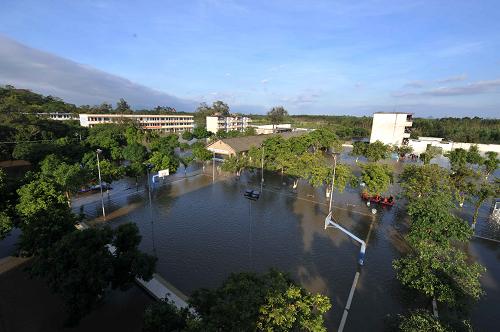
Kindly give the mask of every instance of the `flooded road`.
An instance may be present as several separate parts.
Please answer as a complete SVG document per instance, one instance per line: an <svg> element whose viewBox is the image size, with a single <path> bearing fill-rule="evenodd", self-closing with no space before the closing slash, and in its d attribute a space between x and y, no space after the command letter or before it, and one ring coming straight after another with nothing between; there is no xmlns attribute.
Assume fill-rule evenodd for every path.
<svg viewBox="0 0 500 332"><path fill-rule="evenodd" d="M187 295L201 287L217 287L230 273L245 271L263 272L273 267L285 271L310 291L319 292L330 297L334 307L326 315L328 330L338 329L356 272L360 272L344 331L382 331L386 329L386 316L404 313L411 303L395 277L392 260L399 257L406 249L403 235L406 230L406 211L398 205L388 209L377 207L377 214L372 215L370 210L360 198L357 188L334 194L334 217L337 222L368 243L364 267L358 267L359 244L334 228L324 229L324 221L329 206L323 188L315 189L301 181L296 191L291 189L291 182L277 174L266 173L261 199L254 202L242 197L245 189L260 189L260 171L244 172L241 178L217 176L213 183L209 166L205 171L191 167L186 178L182 170L168 179L169 184L156 185L152 194L152 207L150 211L147 192L143 183L136 185L134 179L126 179L115 182L109 196L104 194L108 224L114 227L125 222L137 223L143 238L140 249L158 256L158 273ZM479 331L494 331L498 321L497 309L500 305L500 243L474 238L468 246L468 255L488 268L481 281L486 294L471 309L472 324ZM75 213L83 212L98 225L102 223L99 193L80 195L73 203ZM491 204L487 202L480 211L476 234L500 240L499 225L489 219ZM19 230L15 230L12 235L0 242L0 258L13 253ZM466 221L471 221L471 209L467 205L460 214ZM395 185L392 192L398 193Z"/></svg>
<svg viewBox="0 0 500 332"><path fill-rule="evenodd" d="M359 197L358 190L349 189L334 196L334 217L343 226L368 243L364 267L356 265L360 246L337 229L323 229L328 207L324 189L314 189L302 181L295 192L289 182L278 174L265 174L265 183L261 197L256 203L242 197L245 189L260 189L260 172L245 172L240 179L219 176L212 183L211 170L205 175L173 179L172 183L155 187L153 194L152 211L150 211L147 194L141 190L121 195L114 189L107 203L108 223L114 226L130 221L137 223L143 236L142 250L158 255L158 273L187 295L199 287L217 287L233 272L250 271L263 272L273 267L287 272L311 292L319 292L331 298L333 307L327 315L328 330L337 330L346 304L356 271L361 272L344 331L383 331L386 327L385 316L404 312L408 304L392 267L392 260L399 257L406 247L403 238L406 213L397 206L388 209L378 208L375 216ZM489 268L482 281L487 294L472 310L473 325L479 330L490 330L496 312L493 308L499 304L499 244L475 239L469 246L469 254ZM487 210L485 206L478 224L484 223ZM122 185L122 192L130 191L126 185ZM91 212L94 208L87 205L84 210Z"/></svg>

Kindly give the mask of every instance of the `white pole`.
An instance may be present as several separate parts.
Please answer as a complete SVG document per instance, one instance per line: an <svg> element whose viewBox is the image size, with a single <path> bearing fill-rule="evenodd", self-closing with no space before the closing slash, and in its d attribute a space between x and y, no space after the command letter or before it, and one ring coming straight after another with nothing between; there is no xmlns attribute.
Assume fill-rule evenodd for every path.
<svg viewBox="0 0 500 332"><path fill-rule="evenodd" d="M215 180L215 151L213 151L213 183Z"/></svg>
<svg viewBox="0 0 500 332"><path fill-rule="evenodd" d="M325 229L329 226L336 228L337 228L346 234L353 239L361 244L361 247L359 256L358 261L359 265L363 265L364 263L364 258L366 250L366 243L355 235L350 232L349 231L333 221L331 212L325 219Z"/></svg>
<svg viewBox="0 0 500 332"><path fill-rule="evenodd" d="M105 221L106 219L105 209L103 199L103 194L102 185L100 168L99 153L100 153L103 151L99 149L96 150L97 159L98 173L100 189L102 207L103 217Z"/></svg>
<svg viewBox="0 0 500 332"><path fill-rule="evenodd" d="M330 196L329 203L329 213L331 213L332 209L333 192L334 188L335 179L336 169L336 156L335 153L333 156L334 160L334 165L332 181Z"/></svg>
<svg viewBox="0 0 500 332"><path fill-rule="evenodd" d="M264 158L264 149L265 149L263 145L262 147L262 151L261 166L261 181L263 184L264 180L263 174Z"/></svg>

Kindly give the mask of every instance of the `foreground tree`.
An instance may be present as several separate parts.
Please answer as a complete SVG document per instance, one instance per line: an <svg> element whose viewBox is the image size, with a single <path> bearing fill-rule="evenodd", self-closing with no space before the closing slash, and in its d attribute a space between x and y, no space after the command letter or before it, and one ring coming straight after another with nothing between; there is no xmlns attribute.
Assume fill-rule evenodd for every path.
<svg viewBox="0 0 500 332"><path fill-rule="evenodd" d="M407 236L411 243L416 243L429 239L438 244L446 246L450 246L457 241L464 242L470 239L472 235L472 231L466 222L462 219L449 212L454 208L451 193L443 191L437 191L431 195L426 195L420 198L412 198L408 206L408 214L410 217L410 224L411 230Z"/></svg>
<svg viewBox="0 0 500 332"><path fill-rule="evenodd" d="M493 183L490 183L486 181L481 181L474 186L473 192L469 200L473 203L474 209L471 228L475 229L479 213L479 210L486 200L500 195L500 184L497 178L497 181Z"/></svg>
<svg viewBox="0 0 500 332"><path fill-rule="evenodd" d="M285 274L272 270L260 276L252 273L233 274L219 288L212 290L202 289L194 292L189 301L199 315L204 331L253 331L257 330L270 331L326 331L322 315L332 307L327 297L317 294L311 294L296 284Z"/></svg>
<svg viewBox="0 0 500 332"><path fill-rule="evenodd" d="M430 195L435 192L446 192L450 193L452 191L450 178L448 170L435 164L426 164L422 166L410 164L405 166L403 171L399 176L399 182L404 191L405 196L409 199L422 197L423 196Z"/></svg>
<svg viewBox="0 0 500 332"><path fill-rule="evenodd" d="M68 164L56 155L50 154L40 163L41 175L53 178L59 186L63 189L69 206L71 206L71 195L76 192L89 181L89 172L78 164Z"/></svg>
<svg viewBox="0 0 500 332"><path fill-rule="evenodd" d="M399 331L404 332L445 332L452 331L448 327L444 325L428 311L420 309L411 312L405 316L400 316L401 321L398 326Z"/></svg>
<svg viewBox="0 0 500 332"><path fill-rule="evenodd" d="M11 218L7 212L8 207L9 209L10 203L8 197L8 190L6 181L7 177L5 172L0 167L0 240L2 240L11 230L13 226L13 223Z"/></svg>
<svg viewBox="0 0 500 332"><path fill-rule="evenodd" d="M499 164L498 155L496 152L495 152L490 151L486 152L486 157L483 161L485 178L488 179L489 176L495 172L498 167Z"/></svg>
<svg viewBox="0 0 500 332"><path fill-rule="evenodd" d="M68 315L67 324L72 325L77 324L82 317L90 312L104 298L107 288L124 288L131 285L136 276L148 281L153 274L156 258L139 252L137 248L139 238L137 226L124 224L120 226L114 231L109 228L95 229L88 229L81 231L74 230L37 257L32 269L32 273L45 279L52 290L61 296L65 303ZM115 246L113 254L107 246L111 244Z"/></svg>
<svg viewBox="0 0 500 332"><path fill-rule="evenodd" d="M147 307L144 314L143 332L157 332L180 331L198 330L196 328L188 329L189 322L197 320L192 315L187 308L179 309L172 301L166 300L161 300L160 302L156 302ZM195 324L190 323L190 327Z"/></svg>
<svg viewBox="0 0 500 332"><path fill-rule="evenodd" d="M386 191L391 183L392 182L393 174L391 169L388 165L384 164L369 163L361 165L362 172L361 173L361 180L366 186L366 190L369 195L375 195L380 194Z"/></svg>
<svg viewBox="0 0 500 332"><path fill-rule="evenodd" d="M427 240L413 244L411 253L404 257L394 261L393 265L397 272L397 277L403 285L416 290L427 296L440 302L445 303L453 307L463 300L470 299L477 300L483 293L479 279L481 275L485 270L482 266L476 263L469 263L465 254L452 246L443 246Z"/></svg>

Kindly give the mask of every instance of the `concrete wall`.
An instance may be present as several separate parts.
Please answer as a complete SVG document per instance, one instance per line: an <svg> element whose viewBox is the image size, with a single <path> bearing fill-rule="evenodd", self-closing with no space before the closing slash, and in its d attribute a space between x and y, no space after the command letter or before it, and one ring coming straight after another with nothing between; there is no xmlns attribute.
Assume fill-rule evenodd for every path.
<svg viewBox="0 0 500 332"><path fill-rule="evenodd" d="M494 144L477 144L473 143L451 142L443 142L437 139L433 141L426 138L425 140L420 140L410 139L408 145L412 147L415 154L419 154L425 151L429 144L437 147L442 148L444 154L445 153L455 149L460 148L467 150L473 145L477 145L480 153L484 155L486 152L491 151L497 152L500 156L500 145Z"/></svg>
<svg viewBox="0 0 500 332"><path fill-rule="evenodd" d="M218 124L218 118L216 115L215 117L211 116L207 116L206 119L206 127L207 131L209 131L215 134L218 130L219 129Z"/></svg>
<svg viewBox="0 0 500 332"><path fill-rule="evenodd" d="M395 145L400 146L404 138L409 138L410 134L405 132L405 127L411 127L412 123L407 121L408 113L374 113L370 141L371 144L378 140L385 144Z"/></svg>

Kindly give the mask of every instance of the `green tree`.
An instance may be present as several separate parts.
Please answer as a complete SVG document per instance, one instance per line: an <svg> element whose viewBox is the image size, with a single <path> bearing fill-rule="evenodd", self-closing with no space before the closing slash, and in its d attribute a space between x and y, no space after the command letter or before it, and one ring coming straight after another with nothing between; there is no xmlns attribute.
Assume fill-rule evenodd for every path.
<svg viewBox="0 0 500 332"><path fill-rule="evenodd" d="M390 146L386 145L379 141L376 141L376 142L368 144L366 147L365 153L365 157L371 162L376 162L382 159L386 159L387 158L390 151Z"/></svg>
<svg viewBox="0 0 500 332"><path fill-rule="evenodd" d="M492 151L488 151L487 153L486 151L486 157L483 162L484 168L484 172L486 179L492 174L495 172L498 167L499 163L498 158L498 153Z"/></svg>
<svg viewBox="0 0 500 332"><path fill-rule="evenodd" d="M403 158L407 155L413 152L413 148L411 146L405 145L401 145L403 146L395 147L395 149L394 149L397 154L398 152L399 157Z"/></svg>
<svg viewBox="0 0 500 332"><path fill-rule="evenodd" d="M451 183L448 170L435 164L425 164L421 166L413 164L409 164L404 167L403 171L399 176L399 181L406 197L410 199L417 197L426 196L438 191L441 192L452 192Z"/></svg>
<svg viewBox="0 0 500 332"><path fill-rule="evenodd" d="M362 172L361 173L361 180L366 186L366 191L371 195L381 194L387 190L392 181L392 177L393 177L391 168L385 164L381 164L369 163L361 165Z"/></svg>
<svg viewBox="0 0 500 332"><path fill-rule="evenodd" d="M186 175L188 166L194 161L194 157L192 156L186 156L184 157L180 157L179 159L180 163L183 165L184 170L184 174Z"/></svg>
<svg viewBox="0 0 500 332"><path fill-rule="evenodd" d="M408 235L408 239L413 243L430 239L436 243L444 245L450 245L455 241L460 241L464 242L472 237L472 231L465 221L449 212L454 208L451 192L437 191L430 195L426 195L420 198L412 198L408 206L408 214L410 217L410 224L411 230Z"/></svg>
<svg viewBox="0 0 500 332"><path fill-rule="evenodd" d="M445 332L452 331L448 327L444 325L427 310L420 309L411 312L406 316L400 316L401 320L398 327L399 331L404 332Z"/></svg>
<svg viewBox="0 0 500 332"><path fill-rule="evenodd" d="M192 148L192 153L195 160L202 162L205 161L212 159L213 153L206 149L203 143L196 143L191 146Z"/></svg>
<svg viewBox="0 0 500 332"><path fill-rule="evenodd" d="M466 168L468 153L465 149L460 148L452 150L445 155L449 159L452 171L456 172L457 171Z"/></svg>
<svg viewBox="0 0 500 332"><path fill-rule="evenodd" d="M143 332L156 332L163 331L161 332L174 331L184 331L188 330L188 321L196 319L190 314L188 308L179 309L172 301L166 300L161 300L150 305L145 309L144 317Z"/></svg>
<svg viewBox="0 0 500 332"><path fill-rule="evenodd" d="M308 292L296 284L285 274L273 270L260 276L252 273L233 274L218 288L213 290L203 289L195 291L189 301L199 315L204 331L253 331L257 330L270 331L326 331L323 320L323 314L330 309L331 305L328 298L319 294L315 295Z"/></svg>
<svg viewBox="0 0 500 332"><path fill-rule="evenodd" d="M500 195L500 186L497 180L495 183L490 183L486 181L480 181L479 183L475 184L470 199L472 202L474 207L474 211L472 221L472 229L474 229L477 222L478 217L480 208L486 200Z"/></svg>
<svg viewBox="0 0 500 332"><path fill-rule="evenodd" d="M342 148L342 144L339 140L335 133L331 129L325 128L321 128L316 130L315 130L308 134L311 140L312 145L317 151L317 149L325 151L331 149L335 152L341 152Z"/></svg>
<svg viewBox="0 0 500 332"><path fill-rule="evenodd" d="M471 145L467 153L466 159L469 164L476 165L481 165L483 160L479 152L478 146L476 145Z"/></svg>
<svg viewBox="0 0 500 332"><path fill-rule="evenodd" d="M69 206L71 206L71 195L76 192L85 184L89 181L89 175L85 168L83 168L78 164L69 164L65 162L60 158L53 154L46 156L40 164L41 175L53 178L57 184L61 187L65 194Z"/></svg>
<svg viewBox="0 0 500 332"><path fill-rule="evenodd" d="M4 239L7 234L12 230L13 226L12 220L11 219L9 215L3 211L0 211L0 240Z"/></svg>
<svg viewBox="0 0 500 332"><path fill-rule="evenodd" d="M227 159L224 162L221 167L223 171L230 172L235 172L238 177L240 176L242 171L248 166L248 157L242 155L240 156L231 156Z"/></svg>
<svg viewBox="0 0 500 332"><path fill-rule="evenodd" d="M161 170L168 169L170 173L175 173L177 170L179 163L179 159L172 154L166 154L162 152L158 151L154 151L150 159L147 161L152 164L153 164L153 171L157 172Z"/></svg>
<svg viewBox="0 0 500 332"><path fill-rule="evenodd" d="M483 293L479 279L484 270L482 266L476 263L469 263L466 256L462 251L451 246L444 246L428 241L422 241L414 245L410 254L393 262L393 266L397 271L397 278L406 286L414 289L431 298L435 298L437 301L445 303L451 306L455 306L459 301L468 298L477 300Z"/></svg>
<svg viewBox="0 0 500 332"><path fill-rule="evenodd" d="M120 226L114 231L107 227L99 229L88 229L81 231L74 230L53 245L35 260L32 271L36 275L44 278L47 282L52 291L60 295L65 303L68 314L68 324L72 325L77 323L81 318L92 310L104 298L106 291L109 287L123 289L130 285L136 277L149 280L152 276L156 259L146 254L141 253L137 248L140 237L137 233L137 227L126 224ZM115 246L115 251L111 252L108 246L111 244Z"/></svg>
<svg viewBox="0 0 500 332"><path fill-rule="evenodd" d="M193 135L196 139L200 139L207 138L211 136L211 133L207 131L205 127L195 127L193 130Z"/></svg>
<svg viewBox="0 0 500 332"><path fill-rule="evenodd" d="M190 133L192 132L186 130L182 133L182 137L183 139L188 141L192 140L194 136L193 137L193 133Z"/></svg>
<svg viewBox="0 0 500 332"><path fill-rule="evenodd" d="M115 112L121 114L128 114L132 113L132 111L128 103L122 98L120 98L116 105Z"/></svg>
<svg viewBox="0 0 500 332"><path fill-rule="evenodd" d="M246 127L248 128L245 128L244 132L244 136L252 136L257 135L256 129L254 127L250 126Z"/></svg>
<svg viewBox="0 0 500 332"><path fill-rule="evenodd" d="M358 141L353 143L353 148L351 154L352 155L356 157L356 162L357 162L359 157L361 156L365 156L368 145L369 144L361 141Z"/></svg>
<svg viewBox="0 0 500 332"><path fill-rule="evenodd" d="M288 113L283 106L277 106L273 108L267 113L267 117L273 126L273 133L274 131L275 125L282 123L288 116Z"/></svg>
<svg viewBox="0 0 500 332"><path fill-rule="evenodd" d="M143 163L147 158L147 154L148 156L147 150L143 145L136 143L131 143L124 147L122 151L123 156L125 159L130 161L134 163Z"/></svg>
<svg viewBox="0 0 500 332"><path fill-rule="evenodd" d="M420 154L419 158L423 161L424 165L430 164L430 161L438 156L442 154L442 148L433 146L429 144L426 148L426 151Z"/></svg>
<svg viewBox="0 0 500 332"><path fill-rule="evenodd" d="M152 151L157 151L161 152L165 154L172 155L174 154L175 148L179 147L179 143L178 136L173 134L156 138L154 138L151 142L150 147Z"/></svg>
<svg viewBox="0 0 500 332"><path fill-rule="evenodd" d="M13 224L12 219L6 211L10 205L10 201L8 197L7 176L1 167L0 170L0 241L12 230Z"/></svg>
<svg viewBox="0 0 500 332"><path fill-rule="evenodd" d="M65 235L74 230L74 226L76 219L66 203L66 198L63 193L62 190L54 180L44 177L39 177L18 189L19 203L16 208L20 217L20 227L22 231L20 246L26 255L30 255L37 254L44 251L60 239Z"/></svg>

